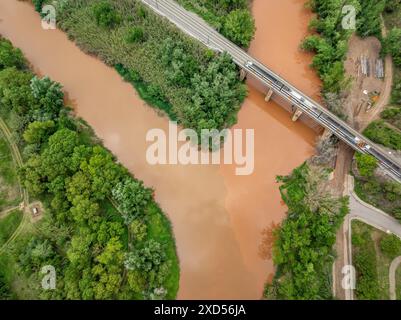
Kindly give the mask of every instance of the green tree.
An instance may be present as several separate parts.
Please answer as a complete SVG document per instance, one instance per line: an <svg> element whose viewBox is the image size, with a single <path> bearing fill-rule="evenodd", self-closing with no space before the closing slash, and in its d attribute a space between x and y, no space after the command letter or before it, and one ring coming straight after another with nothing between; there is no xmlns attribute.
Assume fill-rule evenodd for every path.
<svg viewBox="0 0 401 320"><path fill-rule="evenodd" d="M0 71L0 100L3 110L6 112L13 110L17 115L23 118L29 118L28 114L32 108L36 108L37 103L35 98L33 96L29 84L32 77L30 73L17 70L14 66Z"/></svg>
<svg viewBox="0 0 401 320"><path fill-rule="evenodd" d="M33 3L36 11L40 13L42 11L42 7L44 2L44 0L32 0Z"/></svg>
<svg viewBox="0 0 401 320"><path fill-rule="evenodd" d="M385 53L392 55L394 63L398 66L401 67L401 28L393 28L388 34L384 41L384 48L383 48Z"/></svg>
<svg viewBox="0 0 401 320"><path fill-rule="evenodd" d="M98 2L93 6L93 13L96 19L97 24L102 27L107 28L112 28L116 26L120 22L120 18L119 16L109 1L105 0Z"/></svg>
<svg viewBox="0 0 401 320"><path fill-rule="evenodd" d="M401 255L401 241L397 236L393 235L384 235L380 242L380 248L381 250L388 258L393 259L400 255Z"/></svg>
<svg viewBox="0 0 401 320"><path fill-rule="evenodd" d="M45 184L46 178L43 172L42 167L42 162L40 156L34 155L28 160L20 170L19 173L24 186L28 190L30 194L35 195L39 195L43 193L46 188Z"/></svg>
<svg viewBox="0 0 401 320"><path fill-rule="evenodd" d="M83 224L92 219L96 216L99 210L99 205L88 198L84 196L80 195L79 195L72 199L72 203L73 205L70 210L71 213L74 220L75 221L79 224Z"/></svg>
<svg viewBox="0 0 401 320"><path fill-rule="evenodd" d="M140 43L144 41L145 37L144 31L142 27L137 26L131 29L130 29L127 35L126 40L129 43Z"/></svg>
<svg viewBox="0 0 401 320"><path fill-rule="evenodd" d="M0 38L0 70L11 67L15 67L18 69L22 69L26 68L26 61L20 49L14 48L11 43L11 42L5 39L1 38L1 35Z"/></svg>
<svg viewBox="0 0 401 320"><path fill-rule="evenodd" d="M41 156L43 174L48 177L49 181L51 181L60 176L65 178L71 174L71 155L73 154L75 147L79 145L79 138L77 133L68 129L60 129L49 138L48 145L44 150Z"/></svg>
<svg viewBox="0 0 401 320"><path fill-rule="evenodd" d="M122 167L116 164L110 152L99 146L94 146L92 150L92 154L88 161L81 163L81 169L91 181L91 194L93 198L100 200L104 199L111 194L113 188L118 182L125 171L122 168Z"/></svg>
<svg viewBox="0 0 401 320"><path fill-rule="evenodd" d="M60 111L64 104L64 94L62 91L62 86L58 83L51 80L47 77L39 78L36 75L31 81L31 88L33 96L36 98L39 104L39 108L33 110L33 114L32 115L34 119L39 121L44 120L55 119L58 115Z"/></svg>
<svg viewBox="0 0 401 320"><path fill-rule="evenodd" d="M375 169L378 167L378 163L377 159L370 155L359 153L358 152L355 156L357 162L357 166L360 174L365 177L371 177L374 173Z"/></svg>
<svg viewBox="0 0 401 320"><path fill-rule="evenodd" d="M115 298L120 288L122 280L122 272L124 255L121 242L116 238L112 238L107 244L102 253L98 255L94 260L98 263L91 269L94 276L94 284L93 284L95 299L110 299Z"/></svg>
<svg viewBox="0 0 401 320"><path fill-rule="evenodd" d="M0 271L0 300L7 300L12 298L12 292L10 287L2 271Z"/></svg>
<svg viewBox="0 0 401 320"><path fill-rule="evenodd" d="M138 219L134 219L130 225L130 229L135 239L136 240L140 242L144 240L146 238L147 234L147 224Z"/></svg>
<svg viewBox="0 0 401 320"><path fill-rule="evenodd" d="M142 249L136 250L128 254L125 261L125 265L128 270L138 270L142 271L149 272L153 269L157 268L159 266L165 261L166 257L165 252L161 244L155 240L151 239L151 240L147 241Z"/></svg>
<svg viewBox="0 0 401 320"><path fill-rule="evenodd" d="M187 52L182 42L178 42L171 38L167 38L163 43L161 58L161 60L166 69L165 74L170 83L176 85L184 87L188 87L192 76L199 71L199 66L192 55Z"/></svg>
<svg viewBox="0 0 401 320"><path fill-rule="evenodd" d="M357 30L359 35L363 37L371 36L375 36L380 37L381 35L381 15L386 5L386 0L362 0L361 3L361 10L357 18Z"/></svg>
<svg viewBox="0 0 401 320"><path fill-rule="evenodd" d="M394 12L398 9L401 8L401 4L400 0L386 0L386 5L385 10L390 13Z"/></svg>
<svg viewBox="0 0 401 320"><path fill-rule="evenodd" d="M194 75L191 80L192 88L191 103L186 105L181 112L186 115L182 120L184 126L196 130L199 134L202 129L220 129L233 125L236 121L236 114L247 93L246 88L243 84L238 83L237 79L238 75L237 70L230 57L226 53L221 55L210 63L207 68Z"/></svg>
<svg viewBox="0 0 401 320"><path fill-rule="evenodd" d="M145 209L148 204L152 198L152 190L145 188L142 181L134 180L129 178L121 182L120 182L113 188L112 193L113 197L117 202L120 210L123 212L125 221L128 225L136 219L142 217Z"/></svg>
<svg viewBox="0 0 401 320"><path fill-rule="evenodd" d="M248 10L238 9L229 13L225 19L223 29L223 34L231 39L238 44L244 47L248 47L252 39L256 29L255 22L253 18Z"/></svg>
<svg viewBox="0 0 401 320"><path fill-rule="evenodd" d="M25 141L30 144L38 144L42 143L47 140L52 133L54 133L55 125L54 121L50 120L46 121L36 121L29 124L23 135Z"/></svg>

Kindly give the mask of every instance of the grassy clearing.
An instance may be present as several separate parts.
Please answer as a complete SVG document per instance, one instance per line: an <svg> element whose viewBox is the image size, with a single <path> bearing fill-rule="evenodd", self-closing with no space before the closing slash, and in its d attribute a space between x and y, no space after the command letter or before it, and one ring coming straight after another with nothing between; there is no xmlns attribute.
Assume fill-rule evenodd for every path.
<svg viewBox="0 0 401 320"><path fill-rule="evenodd" d="M22 220L23 214L20 210L15 210L8 214L7 215L7 216L0 219L0 247L2 247L7 241L15 231L21 222Z"/></svg>
<svg viewBox="0 0 401 320"><path fill-rule="evenodd" d="M397 254L391 255L384 253L381 246L382 242L388 235L380 230L374 228L359 221L353 221L352 227L353 260L357 273L356 295L359 300L389 300L389 267L394 258L401 254L401 245ZM397 274L397 289L401 285L401 275Z"/></svg>
<svg viewBox="0 0 401 320"><path fill-rule="evenodd" d="M11 152L10 148L2 132L0 130L0 211L1 211L9 207L15 206L19 203L21 199L19 183L16 171L16 169Z"/></svg>

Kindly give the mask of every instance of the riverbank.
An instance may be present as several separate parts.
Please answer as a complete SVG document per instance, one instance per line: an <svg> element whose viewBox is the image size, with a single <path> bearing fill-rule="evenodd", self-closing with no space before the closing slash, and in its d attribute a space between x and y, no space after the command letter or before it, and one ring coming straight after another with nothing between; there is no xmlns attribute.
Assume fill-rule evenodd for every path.
<svg viewBox="0 0 401 320"><path fill-rule="evenodd" d="M115 158L99 144L90 127L81 120L73 117L63 103L64 95L59 84L46 77L39 78L30 71L19 50L14 50L8 41L0 38L0 94L3 98L1 115L10 125L26 162L20 170L20 177L24 186L32 196L41 200L45 206L45 216L31 228L22 230L0 257L0 262L5 278L13 296L22 299L149 299L153 297L174 299L178 291L179 269L174 240L169 222L153 199L152 190L145 188L142 182L131 177L125 168L117 164ZM57 272L58 284L54 291L49 292L40 287L40 270L43 265L52 265ZM144 262L146 266L130 262L144 249L151 253Z"/></svg>

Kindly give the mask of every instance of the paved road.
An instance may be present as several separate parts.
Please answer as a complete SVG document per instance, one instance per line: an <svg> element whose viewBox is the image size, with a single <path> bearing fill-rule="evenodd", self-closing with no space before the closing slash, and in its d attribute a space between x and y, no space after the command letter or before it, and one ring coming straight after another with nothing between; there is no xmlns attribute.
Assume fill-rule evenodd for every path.
<svg viewBox="0 0 401 320"><path fill-rule="evenodd" d="M355 192L351 192L350 197L350 210L351 212L349 216L350 219L358 219L363 221L370 225L379 229L385 232L391 233L398 236L401 240L401 225L398 220L388 215L382 211L364 202L356 196Z"/></svg>
<svg viewBox="0 0 401 320"><path fill-rule="evenodd" d="M354 181L352 176L348 176L345 187L345 194L349 196L350 206L350 214L345 217L344 224L342 230L342 235L344 238L343 244L344 256L344 265L353 265L352 260L352 243L351 224L353 220L359 220L386 233L391 233L397 236L401 239L401 225L398 220L390 216L384 212L362 201L354 192ZM344 290L346 299L351 301L354 297L353 294L353 290L349 289L348 290ZM337 271L335 276L341 276L341 274ZM338 282L337 286L342 282ZM338 287L337 292L340 290Z"/></svg>
<svg viewBox="0 0 401 320"><path fill-rule="evenodd" d="M165 17L173 23L180 29L191 36L200 41L210 48L216 51L229 53L235 63L258 79L268 87L273 89L274 91L324 127L328 129L346 143L356 150L363 153L367 153L377 158L380 164L392 178L401 182L401 163L381 148L366 138L332 113L287 82L281 77L268 68L263 64L249 55L242 49L224 37L199 17L193 13L186 10L172 0L142 0L142 2L159 14Z"/></svg>

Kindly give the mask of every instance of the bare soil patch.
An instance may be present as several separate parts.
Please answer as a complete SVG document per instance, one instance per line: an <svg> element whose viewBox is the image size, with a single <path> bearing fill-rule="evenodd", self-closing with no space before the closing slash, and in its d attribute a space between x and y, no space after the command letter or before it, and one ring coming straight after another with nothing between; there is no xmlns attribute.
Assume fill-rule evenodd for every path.
<svg viewBox="0 0 401 320"><path fill-rule="evenodd" d="M351 77L352 81L349 92L344 104L344 111L347 116L350 123L354 125L357 130L362 130L365 126L376 118L386 105L391 91L391 82L387 79L393 75L388 74L387 61L383 61L380 56L381 48L381 43L377 38L373 37L362 39L355 35L350 38L348 54L344 64L347 75ZM378 78L378 70L377 65L383 63L384 78Z"/></svg>

